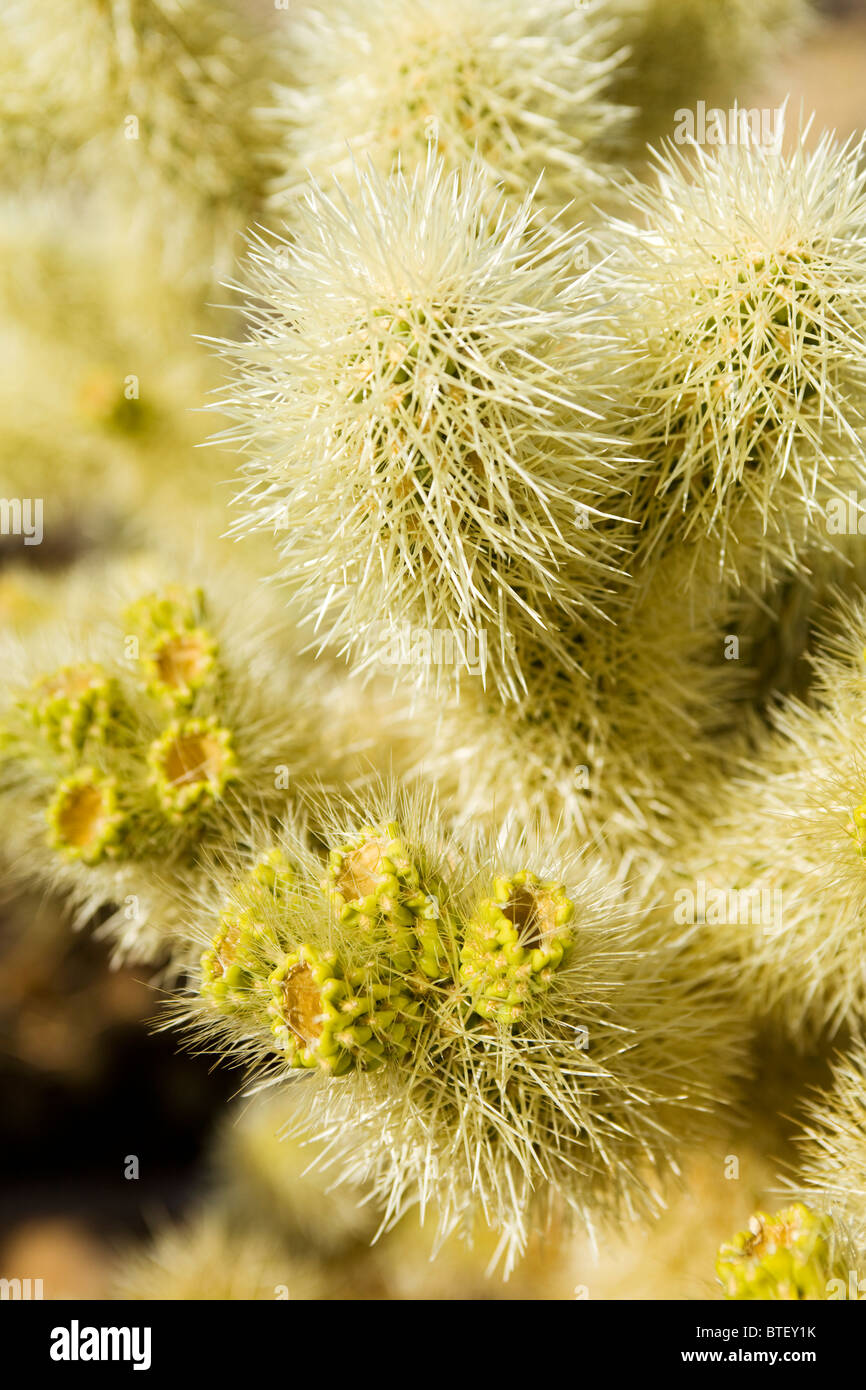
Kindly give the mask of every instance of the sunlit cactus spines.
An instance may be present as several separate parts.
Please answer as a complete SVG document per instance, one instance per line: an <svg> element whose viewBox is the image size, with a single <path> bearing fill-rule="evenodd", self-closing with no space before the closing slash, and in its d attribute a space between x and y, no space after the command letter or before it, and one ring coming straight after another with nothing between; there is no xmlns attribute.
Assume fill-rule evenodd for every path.
<svg viewBox="0 0 866 1390"><path fill-rule="evenodd" d="M62 780L46 810L50 843L65 858L92 865L120 852L125 817L120 805L117 784L114 778L102 775L92 768L83 768Z"/></svg>
<svg viewBox="0 0 866 1390"><path fill-rule="evenodd" d="M237 530L263 529L274 535L284 577L292 580L317 641L348 649L357 660L394 665L393 638L403 624L446 642L449 681L472 669L505 696L521 689L520 634L528 631L560 661L568 656L558 630L567 615L598 616L627 547L625 528L614 519L631 474L617 431L614 398L623 356L614 331L603 329L591 271L583 270L584 234L563 230L554 237L534 225L527 203L514 213L483 208L477 167L456 178L431 159L412 175L383 180L365 171L334 201L316 189L306 198L296 237L286 242L253 241L244 289L253 295L248 339L221 345L235 372L218 408L237 423L220 438L238 445L247 459ZM413 664L414 676L434 680L442 666Z"/></svg>
<svg viewBox="0 0 866 1390"><path fill-rule="evenodd" d="M797 1139L797 1152L789 1185L809 1204L829 1211L845 1223L861 1255L866 1249L866 1050L861 1039L857 1039L849 1055L838 1056L833 1067L831 1083L824 1092L810 1098Z"/></svg>
<svg viewBox="0 0 866 1390"><path fill-rule="evenodd" d="M828 501L866 482L863 350L866 316L862 268L865 262L866 165L862 140L839 143L827 134L809 149L807 126L796 133L789 154L761 141L712 148L667 146L658 159L654 182L633 188L634 222L620 224L621 250L607 264L612 284L632 295L633 332L643 348L633 385L646 474L635 512L646 553L664 543L711 540L719 549L724 578L761 584L779 570L802 567L801 550L829 543L823 521Z"/></svg>
<svg viewBox="0 0 866 1390"><path fill-rule="evenodd" d="M562 884L540 881L534 874L522 871L509 878L496 879L491 896L481 900L467 930L460 953L460 980L468 987L475 1011L481 1016L508 1025L523 1017L534 996L546 989L572 941L569 924L575 912Z"/></svg>
<svg viewBox="0 0 866 1390"><path fill-rule="evenodd" d="M731 1243L722 1245L716 1265L716 1271L726 1298L741 1300L828 1300L830 1281L840 1278L847 1280L847 1265L834 1256L834 1229L832 1219L798 1203L771 1215L759 1212L750 1219L747 1229L738 1233Z"/></svg>
<svg viewBox="0 0 866 1390"><path fill-rule="evenodd" d="M502 181L509 194L521 200L531 188L542 207L556 209L576 201L584 211L605 186L606 160L615 139L622 140L632 113L607 100L607 89L622 57L615 27L595 0L574 6L569 0L448 0L439 4L424 0L407 7L398 0L331 0L302 12L293 33L301 82L280 92L273 114L283 130L279 205L284 204L310 174L325 185L351 172L353 158L388 175L399 162L407 171L424 162L431 147L452 171L479 159L491 186Z"/></svg>
<svg viewBox="0 0 866 1390"><path fill-rule="evenodd" d="M792 696L772 711L772 730L756 729L729 776L706 788L714 809L709 821L680 832L686 840L671 858L693 887L698 878L714 896L715 925L707 926L737 956L743 1001L754 1016L772 1020L798 1048L806 1048L818 1035L860 1025L866 1006L866 954L858 924L866 907L860 819L866 785L861 733L866 667L862 654L866 623L862 601L837 598L832 612L824 615L820 654L812 656L813 679L808 702Z"/></svg>

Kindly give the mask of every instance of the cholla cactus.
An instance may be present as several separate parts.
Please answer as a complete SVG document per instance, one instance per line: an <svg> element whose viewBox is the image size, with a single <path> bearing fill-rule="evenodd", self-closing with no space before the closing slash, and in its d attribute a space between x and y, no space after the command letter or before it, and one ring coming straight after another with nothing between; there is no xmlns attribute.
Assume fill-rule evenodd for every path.
<svg viewBox="0 0 866 1390"><path fill-rule="evenodd" d="M828 1209L847 1224L859 1248L866 1249L866 1049L859 1041L850 1055L839 1058L833 1070L832 1086L809 1104L798 1146L799 1150L795 1178L790 1185L809 1203Z"/></svg>
<svg viewBox="0 0 866 1390"><path fill-rule="evenodd" d="M25 0L13 0L4 16L4 34L19 65L4 94L12 138L4 153L19 177L31 156L36 166L47 163L111 186L134 205L151 239L161 243L168 268L200 284L210 276L215 258L228 265L233 235L256 216L269 174L271 142L259 110L268 97L268 78L283 72L275 58L282 50L244 23L239 9L218 0L64 0L48 9ZM20 138L21 110L40 113L40 125L51 132L51 156L42 153L37 142Z"/></svg>
<svg viewBox="0 0 866 1390"><path fill-rule="evenodd" d="M612 291L627 284L632 306L634 340L643 346L633 384L646 469L645 486L637 490L635 512L645 554L668 542L712 540L718 549L720 577L760 584L781 569L802 567L801 548L822 543L827 502L866 483L864 363L866 300L864 293L866 182L863 141L838 144L826 134L811 151L806 148L807 127L789 155L761 142L687 151L670 146L659 160L655 183L633 188L636 224L620 223L621 251L606 264Z"/></svg>
<svg viewBox="0 0 866 1390"><path fill-rule="evenodd" d="M717 1275L727 1298L742 1300L827 1300L837 1280L846 1281L848 1266L841 1251L832 1220L798 1203L771 1216L758 1212L751 1218L747 1229L738 1233L731 1243L721 1246L716 1266Z"/></svg>
<svg viewBox="0 0 866 1390"><path fill-rule="evenodd" d="M296 800L303 780L351 776L338 723L320 739L320 720L325 712L305 665L274 632L274 613L264 595L251 601L231 580L209 584L207 592L177 582L170 566L156 562L119 574L91 574L78 615L67 610L64 633L44 628L14 648L10 658L21 673L20 685L9 692L0 726L0 790L14 822L8 845L18 874L69 892L84 919L111 903L119 908L110 930L121 953L153 949L152 930L170 932L182 911L181 898L216 846L244 845L241 826L253 814L279 820ZM123 603L122 589L136 599Z"/></svg>
<svg viewBox="0 0 866 1390"><path fill-rule="evenodd" d="M431 146L451 170L461 170L474 159L480 161L491 187L501 183L521 202L531 188L542 208L557 209L576 201L582 209L605 189L605 158L633 114L607 100L607 89L623 53L616 51L616 32L597 0L575 5L569 0L422 0L408 6L399 0L330 0L302 11L294 37L303 84L281 91L274 115L285 129L280 205L311 175L324 186L351 173L353 158L387 176L398 162L408 171L423 163Z"/></svg>
<svg viewBox="0 0 866 1390"><path fill-rule="evenodd" d="M756 743L728 784L705 789L716 809L710 824L683 826L680 833L687 837L677 858L683 882L704 881L708 929L739 957L743 998L756 1015L773 1018L800 1047L820 1032L858 1024L866 1010L866 956L858 924L866 907L861 808L866 787L866 770L861 751L862 700L866 682L866 613L861 602L840 604L819 658L810 705L791 698L774 713L774 732Z"/></svg>
<svg viewBox="0 0 866 1390"><path fill-rule="evenodd" d="M239 423L224 438L235 440L249 457L239 530L273 530L284 562L323 638L385 662L400 624L447 639L455 675L475 661L498 691L512 695L521 687L520 640L528 632L560 662L569 656L556 631L565 614L596 614L623 549L622 529L609 519L629 473L603 424L621 357L615 340L597 328L599 309L590 274L573 274L582 234L564 232L554 241L533 226L527 203L515 214L482 208L482 179L477 169L450 178L432 159L410 178L361 176L351 202L309 194L297 239L274 246L253 243L248 289L256 295L250 340L222 347L236 366L236 380L220 407Z"/></svg>
<svg viewBox="0 0 866 1390"><path fill-rule="evenodd" d="M634 154L643 153L641 143L671 136L678 111L702 101L710 108L726 105L766 76L767 68L807 31L811 11L808 0L612 0L609 9L618 21L617 38L628 46L628 57L615 73L611 91L616 100L634 106L639 114L634 126Z"/></svg>
<svg viewBox="0 0 866 1390"><path fill-rule="evenodd" d="M299 869L299 892L282 899L263 897L245 947L244 980L228 1005L215 997L207 971L214 922L222 908L205 897L197 931L208 949L201 996L189 999L180 1016L198 1043L276 1080L300 1066L314 1071L300 1094L302 1123L338 1176L373 1188L388 1223L410 1207L435 1207L439 1237L484 1219L499 1232L509 1263L524 1246L530 1229L563 1207L588 1221L654 1209L659 1199L656 1180L671 1163L673 1145L705 1133L716 1098L725 1099L742 1032L728 1011L722 986L696 987L679 949L640 929L633 913L589 866L564 866L550 874L541 863L504 874L496 867L534 858L527 843L471 849L447 835L430 800L406 799L359 813L361 824L387 827L387 845L399 842L404 874L437 902L443 948L436 980L423 968L424 946L410 960L393 932L395 874L383 875L393 892L357 898L370 922L365 931L338 906L331 882L297 836L287 830L280 848ZM333 845L360 845L356 833L338 812L325 840ZM268 997L276 986L278 1028L273 1032ZM237 889L222 876L223 901ZM711 1036L713 1065L708 1071L705 1041ZM497 943L488 931L495 907Z"/></svg>
<svg viewBox="0 0 866 1390"><path fill-rule="evenodd" d="M840 574L862 589L866 467L866 142L760 130L743 113L676 109L725 99L798 29L805 0L309 0L283 42L281 0L264 29L249 29L233 0L8 0L0 25L0 173L17 191L0 213L0 616L18 635L0 639L0 852L4 880L63 903L169 987L166 1024L241 1074L282 1138L275 1154L254 1137L256 1188L160 1239L122 1286L129 1296L317 1297L421 1292L419 1225L447 1260L431 1289L480 1292L477 1257L460 1276L454 1241L476 1242L491 1270L547 1244L544 1289L599 1237L665 1208L668 1181L700 1150L705 1184L721 1189L717 1164L754 1024L803 1046L834 1032L861 1037L866 1006L866 757L861 755L866 664L866 600L843 604L811 685L800 679L816 603ZM795 1207L755 1218L719 1255L719 1282L729 1298L859 1298L865 1218L860 1043L807 1117ZM233 536L284 591L275 602L212 541L192 559L77 569L32 590L6 568L9 556L49 570L96 546L223 532L219 454L201 450L207 401L222 418L215 444L242 455ZM764 1171L751 1134L746 1182L717 1232L708 1201L703 1237L744 1224ZM229 275L236 233L247 228L248 259L217 330L207 288ZM753 674L759 616L798 618ZM640 139L661 130L669 139L646 186Z"/></svg>
<svg viewBox="0 0 866 1390"><path fill-rule="evenodd" d="M746 661L725 660L725 636L731 616L704 578L690 584L691 558L684 553L666 558L639 594L630 589L631 607L616 624L599 624L587 631L571 631L571 658L560 668L538 645L528 644L523 652L529 687L520 699L503 706L474 682L445 704L418 700L392 718L395 731L412 730L422 750L414 762L404 751L400 764L412 775L436 784L461 821L537 823L550 835L560 827L575 830L615 864L637 846L669 849L690 807L690 817L705 812L707 782L729 767L731 730L742 717L742 698L750 679ZM584 674L569 676L572 665Z"/></svg>

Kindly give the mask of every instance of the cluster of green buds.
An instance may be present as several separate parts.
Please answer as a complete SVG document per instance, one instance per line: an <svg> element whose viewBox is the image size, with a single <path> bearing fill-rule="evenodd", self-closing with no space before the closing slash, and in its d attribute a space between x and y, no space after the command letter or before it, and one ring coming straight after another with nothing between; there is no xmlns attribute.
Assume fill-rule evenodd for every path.
<svg viewBox="0 0 866 1390"><path fill-rule="evenodd" d="M524 1017L532 1000L547 990L572 940L569 924L575 909L561 884L542 881L526 870L512 876L495 879L492 896L482 899L469 922L460 953L459 979L469 994L474 1011L485 1019L510 1026Z"/></svg>
<svg viewBox="0 0 866 1390"><path fill-rule="evenodd" d="M148 691L155 696L181 706L190 704L197 692L217 680L218 645L206 625L205 599L201 589L186 590L173 586L163 592L146 596L128 607L124 616L130 632L140 643L139 655Z"/></svg>
<svg viewBox="0 0 866 1390"><path fill-rule="evenodd" d="M295 1068L321 1068L336 1077L353 1069L373 1071L390 1058L400 1058L410 1050L412 1031L422 1006L396 974L391 981L377 977L373 969L345 969L335 952L321 952L309 944L302 944L297 951L291 952L270 976L272 1031L288 1065Z"/></svg>
<svg viewBox="0 0 866 1390"><path fill-rule="evenodd" d="M424 869L425 856L417 854L395 821L368 825L330 851L323 878L315 864L293 873L278 849L232 886L211 944L201 959L201 996L249 1036L250 1026L262 1042L264 1021L282 1059L290 1068L321 1069L334 1076L413 1060L422 1030L440 1027L443 1007L453 1023L454 1008L469 1021L473 1015L510 1027L525 1017L530 1003L546 992L573 939L568 925L575 909L563 886L525 871L495 881L493 896L483 899L467 922L459 957L452 962L448 946L460 940L462 911L440 871Z"/></svg>
<svg viewBox="0 0 866 1390"><path fill-rule="evenodd" d="M205 601L200 590L170 586L163 591L146 595L123 612L128 637L134 634L142 678L131 680L119 650L115 664L90 661L67 665L37 680L10 710L0 731L4 759L20 769L20 780L31 777L43 798L49 845L67 862L92 867L110 858L139 859L170 843L173 828L183 823L198 833L202 816L213 808L240 774L233 731L223 723L216 700L217 643L204 625Z"/></svg>
<svg viewBox="0 0 866 1390"><path fill-rule="evenodd" d="M395 970L408 973L415 966L429 980L441 979L447 968L444 935L437 896L424 891L418 869L401 836L400 828L395 822L380 826L367 827L342 847L331 851L324 887L331 896L342 925L372 939L386 938Z"/></svg>
<svg viewBox="0 0 866 1390"><path fill-rule="evenodd" d="M306 882L281 849L272 849L231 889L212 942L201 958L201 995L223 1015L234 1015L241 1026L266 1020L280 1056L291 1068L320 1068L335 1076L354 1070L372 1071L390 1059L399 1059L408 1054L423 1005L414 990L416 947L411 915L403 912L398 899L417 874L398 840L392 839L387 871L381 866L383 839L374 860L371 836L358 835L354 847L332 856L332 876L322 885ZM299 910L306 891L321 904L320 889L327 884L327 897L338 906L340 925L348 928L345 954L299 938L308 929ZM340 895L335 882L348 892L349 874L355 891L370 887L355 911ZM377 896L365 876L375 868L378 879L386 882L388 892ZM378 913L386 914L385 931L378 930Z"/></svg>
<svg viewBox="0 0 866 1390"><path fill-rule="evenodd" d="M727 1298L739 1300L827 1300L830 1280L846 1275L833 1256L834 1225L830 1217L814 1212L800 1202L771 1216L758 1212L751 1218L747 1229L738 1233L731 1242L722 1246L716 1264L716 1271Z"/></svg>

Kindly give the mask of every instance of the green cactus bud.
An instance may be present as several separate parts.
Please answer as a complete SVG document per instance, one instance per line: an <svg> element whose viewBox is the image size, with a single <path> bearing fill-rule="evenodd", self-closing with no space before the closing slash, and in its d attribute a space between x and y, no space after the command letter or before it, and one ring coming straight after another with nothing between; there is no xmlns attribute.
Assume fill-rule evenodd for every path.
<svg viewBox="0 0 866 1390"><path fill-rule="evenodd" d="M262 857L238 883L220 915L219 926L211 945L201 956L201 994L222 1011L242 1011L250 1009L258 996L268 992L267 970L263 966L270 937L263 909L268 898L285 899L297 884L297 872L280 848L274 848Z"/></svg>
<svg viewBox="0 0 866 1390"><path fill-rule="evenodd" d="M281 848L275 847L270 850L256 863L249 876L251 882L260 885L276 895L284 894L291 890L298 882L297 869Z"/></svg>
<svg viewBox="0 0 866 1390"><path fill-rule="evenodd" d="M150 642L180 630L191 630L200 626L204 619L205 611L205 598L202 589L172 583L164 586L161 590L147 594L128 605L123 614L124 622L131 632Z"/></svg>
<svg viewBox="0 0 866 1390"><path fill-rule="evenodd" d="M397 985L378 980L368 970L345 971L335 952L322 952L305 943L296 951L289 954L271 976L273 1033L289 1066L301 1068L319 1067L337 1076L354 1069L370 1071L382 1065L389 1057L406 1055L412 1025L420 1006Z"/></svg>
<svg viewBox="0 0 866 1390"><path fill-rule="evenodd" d="M151 693L179 704L188 703L198 691L212 680L216 669L217 646L212 636L203 627L185 630L171 630L156 642L152 649L141 655L147 678L147 687Z"/></svg>
<svg viewBox="0 0 866 1390"><path fill-rule="evenodd" d="M771 1216L759 1212L752 1216L747 1229L738 1233L731 1242L721 1247L716 1265L716 1271L727 1299L750 1300L825 1300L828 1296L827 1283L833 1277L845 1277L845 1270L838 1266L833 1254L834 1228L832 1219L798 1203Z"/></svg>
<svg viewBox="0 0 866 1390"><path fill-rule="evenodd" d="M244 1007L248 1000L249 993L255 986L255 925L246 914L227 911L221 916L219 929L214 937L212 946L201 955L201 993L218 1007L236 1009Z"/></svg>
<svg viewBox="0 0 866 1390"><path fill-rule="evenodd" d="M440 978L444 970L445 954L437 898L423 890L418 869L406 847L397 823L367 827L341 848L332 850L329 857L328 874L323 886L332 897L342 924L372 936L384 927L391 944L394 969L408 971L415 965L430 979Z"/></svg>
<svg viewBox="0 0 866 1390"><path fill-rule="evenodd" d="M120 693L118 682L96 663L83 663L64 667L37 682L29 699L22 703L36 726L52 746L59 751L79 754L90 736L104 741L119 711Z"/></svg>
<svg viewBox="0 0 866 1390"><path fill-rule="evenodd" d="M194 811L203 811L220 799L227 785L238 777L238 769L231 732L220 726L214 717L208 719L174 721L152 745L148 754L150 773L161 807L169 819L179 821Z"/></svg>
<svg viewBox="0 0 866 1390"><path fill-rule="evenodd" d="M144 596L125 609L124 620L141 644L140 658L147 688L155 696L181 704L188 704L199 690L213 682L217 667L218 645L204 624L205 600L201 590L172 585L160 592Z"/></svg>
<svg viewBox="0 0 866 1390"><path fill-rule="evenodd" d="M482 1017L510 1025L522 1017L531 998L546 991L573 938L568 926L575 910L562 885L541 880L526 870L508 878L496 879L491 897L482 900L469 924L461 951L459 978L470 994L473 1010Z"/></svg>
<svg viewBox="0 0 866 1390"><path fill-rule="evenodd" d="M57 788L46 812L52 846L67 858L89 865L97 864L119 850L125 819L118 802L117 784L114 778L102 775L91 768L83 768L63 780Z"/></svg>

